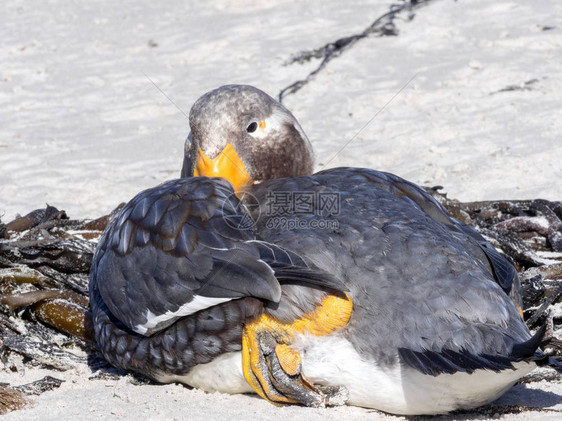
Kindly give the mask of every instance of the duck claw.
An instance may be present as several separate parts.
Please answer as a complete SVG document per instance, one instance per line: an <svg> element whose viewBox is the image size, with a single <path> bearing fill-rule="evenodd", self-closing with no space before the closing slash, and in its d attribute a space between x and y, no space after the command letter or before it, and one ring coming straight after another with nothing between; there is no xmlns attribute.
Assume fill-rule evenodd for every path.
<svg viewBox="0 0 562 421"><path fill-rule="evenodd" d="M280 345L285 344L277 344L275 351L265 357L269 370L269 379L276 390L294 402L305 406L312 407L340 406L345 404L349 398L348 390L342 386L326 386L314 385L306 378L302 372L302 365L299 361L298 368L294 373L287 371L286 366L287 360L282 358L279 352ZM287 347L298 356L300 362L300 354L292 348Z"/></svg>
<svg viewBox="0 0 562 421"><path fill-rule="evenodd" d="M269 383L269 390L273 389L279 393L291 403L297 403L305 406L314 407L325 407L325 395L320 391L306 379L302 372L302 366L299 353L285 344L277 344L272 336L268 331L259 336L261 340L260 349L268 369L266 379ZM298 356L298 364L294 366L295 355ZM290 372L286 367L291 367Z"/></svg>
<svg viewBox="0 0 562 421"><path fill-rule="evenodd" d="M259 394L267 400L276 405L285 404L298 404L310 407L320 407L342 405L346 403L348 398L347 388L337 386L316 386L309 382L302 372L302 365L299 353L285 343L279 343L272 332L262 331L256 335L255 345L259 351L254 366L257 370L252 370L253 381L249 382ZM259 385L259 389L253 386L254 381Z"/></svg>
<svg viewBox="0 0 562 421"><path fill-rule="evenodd" d="M348 401L348 392L346 388L338 386L321 386L313 385L304 375L302 368L302 360L299 352L290 346L295 333L304 331L313 332L318 335L330 333L344 326L347 322L351 313L351 301L346 298L333 297L323 302L323 308L301 320L306 320L308 324L307 329L298 329L299 321L289 324L283 323L266 314L261 315L244 327L242 352L243 356L243 370L246 379L253 389L262 397L275 405L290 404L298 404L310 407L319 407L343 405ZM337 321L328 328L319 329L316 320L322 321L325 327L327 314ZM329 309L338 307L338 312L332 313L325 313Z"/></svg>
<svg viewBox="0 0 562 421"><path fill-rule="evenodd" d="M277 341L282 339L273 337L274 330L268 330L257 327L267 323L268 319L266 315L261 315L256 323L248 325L244 328L243 342L243 370L246 379L253 389L263 398L276 405L298 403L300 403L286 395L282 392L290 387L288 385L292 380L288 380L289 374L285 372L282 368L278 358L271 358L272 354L276 355L275 352ZM280 381L275 381L274 373L280 377Z"/></svg>

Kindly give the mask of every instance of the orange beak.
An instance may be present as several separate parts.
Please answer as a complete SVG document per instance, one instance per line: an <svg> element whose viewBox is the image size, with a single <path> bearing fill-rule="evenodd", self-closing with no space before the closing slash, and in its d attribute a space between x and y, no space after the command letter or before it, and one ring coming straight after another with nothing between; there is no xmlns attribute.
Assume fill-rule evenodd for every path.
<svg viewBox="0 0 562 421"><path fill-rule="evenodd" d="M218 177L222 177L231 183L237 193L241 192L245 186L251 185L253 181L247 171L244 164L239 156L230 142L229 142L221 152L213 159L204 154L201 148L199 148L198 155L193 176Z"/></svg>

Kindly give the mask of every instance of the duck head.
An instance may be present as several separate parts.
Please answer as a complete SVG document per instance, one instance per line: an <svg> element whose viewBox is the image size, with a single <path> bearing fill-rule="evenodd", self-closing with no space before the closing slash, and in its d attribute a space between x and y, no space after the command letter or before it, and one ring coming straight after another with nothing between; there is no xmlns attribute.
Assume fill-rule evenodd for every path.
<svg viewBox="0 0 562 421"><path fill-rule="evenodd" d="M191 131L186 141L182 177L197 176L220 177L227 179L233 186L237 192L241 192L246 186L270 179L311 174L313 169L313 159L312 148L306 135L293 115L284 106L262 91L249 85L226 85L210 91L197 100L191 109L189 119Z"/></svg>

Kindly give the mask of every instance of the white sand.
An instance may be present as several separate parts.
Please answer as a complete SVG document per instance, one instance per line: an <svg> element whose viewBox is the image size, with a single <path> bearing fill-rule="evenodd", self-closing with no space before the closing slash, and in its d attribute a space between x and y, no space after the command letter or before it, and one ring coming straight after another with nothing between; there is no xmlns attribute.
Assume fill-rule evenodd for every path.
<svg viewBox="0 0 562 421"><path fill-rule="evenodd" d="M48 203L76 218L101 216L145 188L178 176L190 105L205 91L227 83L250 83L276 96L281 88L305 76L318 62L282 67L291 53L318 47L337 38L359 32L389 8L387 1L285 0L216 0L203 2L107 1L26 1L4 0L0 9L0 215L4 221ZM562 200L562 58L562 3L557 0L437 0L418 10L413 21L398 20L399 37L365 39L333 62L314 81L286 101L313 142L320 168L384 106L383 110L328 166L367 166L393 172L423 185L443 185L450 196L464 200L535 198ZM379 413L358 408L318 410L303 408L277 408L255 397L210 394L177 386L135 386L126 379L88 381L89 371L84 369L53 375L67 380L60 388L37 397L33 407L4 416L5 420L144 419L268 419L274 418L347 419L382 417ZM557 412L528 412L503 417L507 419L558 418L562 410L561 381L517 386L502 398L504 403L548 408ZM48 372L31 370L23 376L0 371L0 380L18 385L41 378ZM413 81L386 108L385 105L411 77ZM498 92L511 85L526 89ZM178 106L162 95L149 78Z"/></svg>

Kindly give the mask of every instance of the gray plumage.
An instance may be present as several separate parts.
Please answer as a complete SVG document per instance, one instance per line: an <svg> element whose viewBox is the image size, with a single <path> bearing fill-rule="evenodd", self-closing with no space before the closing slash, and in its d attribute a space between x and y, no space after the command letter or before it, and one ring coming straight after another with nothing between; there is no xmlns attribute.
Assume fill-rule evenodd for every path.
<svg viewBox="0 0 562 421"><path fill-rule="evenodd" d="M251 192L262 205L257 225L261 238L304 254L317 265L341 278L349 288L354 307L351 321L342 331L361 355L389 366L397 363L400 349L445 354L449 351L468 353L477 356L489 355L509 358L515 345L529 340L531 336L516 307L501 286L513 282L511 270L505 273L506 278L495 278L493 266L481 245L486 240L449 216L447 211L421 188L394 175L366 169L339 168L321 172L312 176L269 181L253 187ZM311 213L294 212L284 217L299 219L304 228L287 230L273 225L267 213L267 195L273 191L332 193L339 196L340 210L337 215L326 214L319 206ZM311 220L320 218L337 223L337 229L313 229ZM407 360L418 370L424 370L422 361ZM481 359L479 368L489 368L487 359ZM474 370L467 363L458 370ZM295 288L293 294L307 294ZM535 349L525 356L531 359Z"/></svg>
<svg viewBox="0 0 562 421"><path fill-rule="evenodd" d="M127 204L111 222L101 238L95 253L90 274L90 296L97 344L108 360L121 367L151 375L162 372L185 373L194 365L209 361L225 352L240 350L243 321L260 312L265 302L273 306L281 299L281 282L311 285L322 289L346 289L339 280L289 250L258 240L253 232L242 223L246 215L229 183L221 179L205 178L189 178L168 182L140 193ZM197 312L181 313L181 308L201 298L239 300L233 303L223 303L209 309L203 305L194 317L185 317ZM321 301L311 301L302 311L311 311ZM261 301L245 299L258 297ZM158 321L151 324L149 318Z"/></svg>
<svg viewBox="0 0 562 421"><path fill-rule="evenodd" d="M186 374L195 366L208 363L224 353L241 351L242 321L261 313L264 304L256 299L248 298L231 301L202 310L189 317L183 317L170 326L157 332L150 336L145 336L132 331L124 326L109 310L102 299L95 278L90 282L90 299L96 342L104 357L114 366L138 372L157 380L164 376Z"/></svg>

